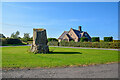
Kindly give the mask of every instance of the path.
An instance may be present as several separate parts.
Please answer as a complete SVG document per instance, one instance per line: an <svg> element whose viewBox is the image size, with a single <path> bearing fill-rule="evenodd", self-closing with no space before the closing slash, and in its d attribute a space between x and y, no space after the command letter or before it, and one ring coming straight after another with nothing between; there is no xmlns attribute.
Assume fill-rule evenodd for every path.
<svg viewBox="0 0 120 80"><path fill-rule="evenodd" d="M49 47L54 47L67 48L71 48L84 49L92 49L105 50L112 50L119 51L119 49L114 49L102 48L90 48L78 47L69 47L57 46L51 46ZM16 46L0 46L1 47L18 47ZM21 46L31 46L31 44L27 45L18 45Z"/></svg>
<svg viewBox="0 0 120 80"><path fill-rule="evenodd" d="M2 76L4 77L2 78L118 78L118 64L116 63L112 63L114 64L105 64L97 65L82 67L74 67L60 68L56 68L42 69L44 68L40 69L28 69L18 70L20 69L16 70L11 70L7 71L3 70Z"/></svg>

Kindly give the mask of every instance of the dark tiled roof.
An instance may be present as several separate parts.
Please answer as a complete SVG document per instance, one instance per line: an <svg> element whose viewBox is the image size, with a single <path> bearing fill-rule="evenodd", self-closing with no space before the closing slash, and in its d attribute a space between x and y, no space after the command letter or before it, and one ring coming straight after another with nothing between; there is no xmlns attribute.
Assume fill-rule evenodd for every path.
<svg viewBox="0 0 120 80"><path fill-rule="evenodd" d="M82 36L88 37L89 40L91 40L91 38L88 33L88 35L83 35L86 33L88 32L86 32L77 30L73 29L72 29L74 32L78 37L79 38L84 37ZM67 35L69 39L72 39L70 35L67 33L70 31L64 31L60 37L57 39L63 39L64 36Z"/></svg>
<svg viewBox="0 0 120 80"><path fill-rule="evenodd" d="M62 39L67 33L68 35L68 31L64 31L60 37L57 39Z"/></svg>
<svg viewBox="0 0 120 80"><path fill-rule="evenodd" d="M82 31L81 31L73 29L73 30L78 37L79 38L83 37L82 36L81 32L82 33L84 32Z"/></svg>

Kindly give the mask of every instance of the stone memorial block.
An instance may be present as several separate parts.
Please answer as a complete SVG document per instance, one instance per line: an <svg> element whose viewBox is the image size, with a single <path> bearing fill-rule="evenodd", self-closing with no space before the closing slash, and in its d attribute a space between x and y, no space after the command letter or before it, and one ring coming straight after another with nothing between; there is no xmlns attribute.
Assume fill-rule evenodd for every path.
<svg viewBox="0 0 120 80"><path fill-rule="evenodd" d="M49 52L49 48L47 44L48 40L47 39L46 29L33 29L33 42L31 46L31 52L38 53L48 53Z"/></svg>

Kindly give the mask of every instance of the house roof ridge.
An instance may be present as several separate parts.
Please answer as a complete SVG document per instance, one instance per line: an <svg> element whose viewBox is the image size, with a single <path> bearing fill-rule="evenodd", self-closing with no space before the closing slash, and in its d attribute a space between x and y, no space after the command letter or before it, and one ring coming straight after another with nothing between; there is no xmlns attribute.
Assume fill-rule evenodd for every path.
<svg viewBox="0 0 120 80"><path fill-rule="evenodd" d="M60 37L57 39L59 39L63 36L65 35L68 34L68 31L64 31ZM65 33L66 33L66 34L65 34Z"/></svg>
<svg viewBox="0 0 120 80"><path fill-rule="evenodd" d="M70 32L68 31L63 31L66 32Z"/></svg>

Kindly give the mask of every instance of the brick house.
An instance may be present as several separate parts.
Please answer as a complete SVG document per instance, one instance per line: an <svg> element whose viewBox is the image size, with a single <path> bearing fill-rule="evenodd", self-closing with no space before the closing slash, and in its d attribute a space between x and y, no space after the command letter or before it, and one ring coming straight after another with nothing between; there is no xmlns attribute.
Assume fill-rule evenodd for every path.
<svg viewBox="0 0 120 80"><path fill-rule="evenodd" d="M74 29L71 28L69 31L64 31L58 39L59 42L65 40L63 41L68 41L68 42L72 40L76 42L79 42L81 37L87 37L90 42L91 40L91 39L90 35L86 32L82 31L81 27L80 25L78 30Z"/></svg>

